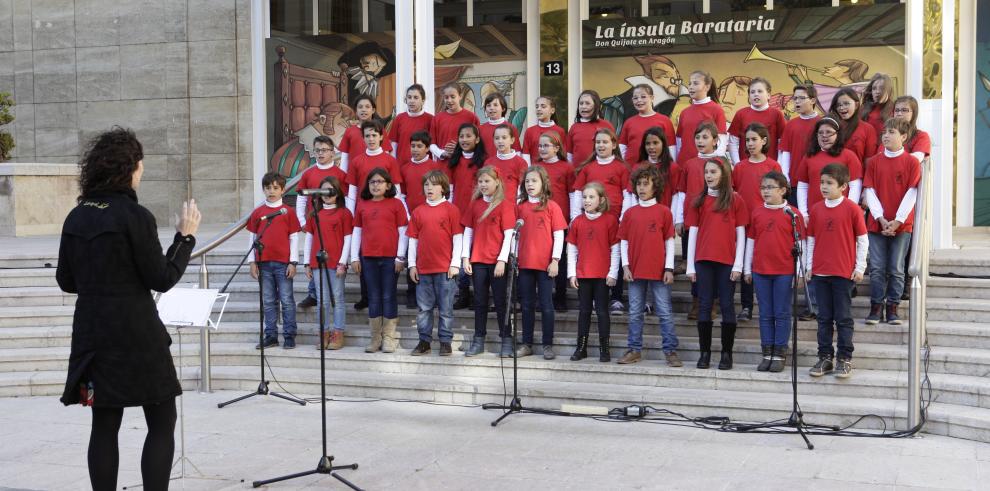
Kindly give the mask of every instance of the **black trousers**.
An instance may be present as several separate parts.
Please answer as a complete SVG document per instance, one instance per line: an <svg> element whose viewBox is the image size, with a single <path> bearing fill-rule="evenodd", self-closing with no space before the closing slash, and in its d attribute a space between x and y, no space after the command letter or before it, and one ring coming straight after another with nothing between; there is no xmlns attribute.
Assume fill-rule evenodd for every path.
<svg viewBox="0 0 990 491"><path fill-rule="evenodd" d="M169 481L175 446L174 433L176 418L176 407L174 398L165 402L142 406L148 427L141 460L141 469L144 489L152 491L168 490ZM88 453L88 464L91 484L94 491L116 490L119 461L118 434L122 419L124 408L94 408L92 410L93 418Z"/></svg>
<svg viewBox="0 0 990 491"><path fill-rule="evenodd" d="M590 331L591 315L593 310L597 313L599 339L607 339L610 335L610 320L608 306L609 289L604 278L584 279L578 278L578 287L579 310L578 321L578 334L579 338L588 336Z"/></svg>

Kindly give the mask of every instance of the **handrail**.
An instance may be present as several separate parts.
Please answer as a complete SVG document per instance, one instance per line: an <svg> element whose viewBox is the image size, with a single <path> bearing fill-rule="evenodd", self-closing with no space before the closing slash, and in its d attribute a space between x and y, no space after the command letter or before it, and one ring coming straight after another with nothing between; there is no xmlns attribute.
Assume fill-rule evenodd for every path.
<svg viewBox="0 0 990 491"><path fill-rule="evenodd" d="M914 213L914 231L912 238L909 272L911 279L911 291L909 315L908 389L908 429L915 429L922 423L921 388L921 348L925 345L926 328L927 281L929 272L929 262L932 243L932 215L933 179L931 158L927 156L921 164L921 178Z"/></svg>
<svg viewBox="0 0 990 491"><path fill-rule="evenodd" d="M237 221L205 244L194 250L189 259L196 259L214 249L235 235L246 227L249 218L254 210L250 210ZM286 192L293 190L303 176L301 172L286 183Z"/></svg>

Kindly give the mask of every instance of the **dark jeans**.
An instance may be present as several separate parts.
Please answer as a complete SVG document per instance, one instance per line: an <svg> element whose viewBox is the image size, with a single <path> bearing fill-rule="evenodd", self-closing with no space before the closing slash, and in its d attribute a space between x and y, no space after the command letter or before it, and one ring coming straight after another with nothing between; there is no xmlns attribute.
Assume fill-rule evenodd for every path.
<svg viewBox="0 0 990 491"><path fill-rule="evenodd" d="M610 292L610 301L618 301L622 302L623 298L624 283L624 275L620 273L618 276L615 286L611 287Z"/></svg>
<svg viewBox="0 0 990 491"><path fill-rule="evenodd" d="M518 286L522 310L523 344L533 344L536 309L538 305L542 315L542 344L545 346L553 344L555 313L552 301L553 280L546 271L531 269L519 269Z"/></svg>
<svg viewBox="0 0 990 491"><path fill-rule="evenodd" d="M851 313L851 292L854 284L851 279L835 276L814 276L811 284L814 289L818 304L818 355L834 356L836 352L832 344L833 334L837 329L838 359L851 359L854 348L853 343L854 323Z"/></svg>
<svg viewBox="0 0 990 491"><path fill-rule="evenodd" d="M559 262L560 268L559 274L554 279L554 301L560 303L566 302L566 298L568 285L568 279L566 274L567 256L566 245L562 250ZM566 230L565 232L565 239L566 237Z"/></svg>
<svg viewBox="0 0 990 491"><path fill-rule="evenodd" d="M753 283L760 306L759 315L759 321L761 345L771 345L779 347L786 347L788 343L792 317L792 287L793 275L764 275L757 273L752 274Z"/></svg>
<svg viewBox="0 0 990 491"><path fill-rule="evenodd" d="M293 293L293 279L285 277L289 264L272 261L265 261L258 263L262 287L265 338L275 338L277 334L277 320L280 303L284 338L294 338L297 330L296 315L296 308Z"/></svg>
<svg viewBox="0 0 990 491"><path fill-rule="evenodd" d="M368 310L369 318L385 317L387 319L397 318L398 314L395 264L395 257L373 257L361 256L362 276L367 284L369 305Z"/></svg>
<svg viewBox="0 0 990 491"><path fill-rule="evenodd" d="M610 320L608 306L608 289L605 279L578 279L578 295L579 303L578 326L578 338L589 336L592 310L597 314L599 339L607 339L610 335Z"/></svg>
<svg viewBox="0 0 990 491"><path fill-rule="evenodd" d="M697 277L696 282L699 299L699 306L698 321L711 321L711 313L715 295L719 298L722 322L736 324L736 314L734 308L735 283L730 278L732 265L709 261L696 261L695 268Z"/></svg>
<svg viewBox="0 0 990 491"><path fill-rule="evenodd" d="M487 333L489 291L493 296L499 330L499 336L504 338L511 336L506 321L507 290L508 266L505 274L500 277L494 277L495 264L472 263L472 273L470 277L473 281L474 287L474 311L475 321L474 328L476 337L484 337Z"/></svg>
<svg viewBox="0 0 990 491"><path fill-rule="evenodd" d="M742 281L740 284L740 302L742 308L748 308L752 312L754 305L754 295L755 291L754 287L755 283L751 284Z"/></svg>

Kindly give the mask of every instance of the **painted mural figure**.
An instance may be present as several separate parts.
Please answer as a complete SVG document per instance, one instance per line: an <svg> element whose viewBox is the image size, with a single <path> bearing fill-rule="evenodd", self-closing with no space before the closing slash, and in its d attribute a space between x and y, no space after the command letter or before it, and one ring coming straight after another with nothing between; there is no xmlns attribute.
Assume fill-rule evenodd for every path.
<svg viewBox="0 0 990 491"><path fill-rule="evenodd" d="M379 113L375 116L380 119L391 117L395 107L395 55L391 50L384 48L377 43L369 41L359 44L342 55L337 63L348 77L348 106L353 108L358 97L365 95L374 97Z"/></svg>
<svg viewBox="0 0 990 491"><path fill-rule="evenodd" d="M603 117L613 124L617 131L621 131L622 123L628 118L638 113L632 102L633 89L636 85L647 84L653 88L654 96L654 111L669 117L672 113L678 97L687 94L687 89L684 85L679 70L671 59L662 55L649 54L634 57L635 61L642 67L643 74L628 77L624 80L629 84L629 89L622 93L603 100Z"/></svg>

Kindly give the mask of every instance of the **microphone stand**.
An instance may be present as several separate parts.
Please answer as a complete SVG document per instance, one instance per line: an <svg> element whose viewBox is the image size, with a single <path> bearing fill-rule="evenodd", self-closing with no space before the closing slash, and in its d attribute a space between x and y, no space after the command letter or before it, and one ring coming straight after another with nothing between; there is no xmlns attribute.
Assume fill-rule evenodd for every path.
<svg viewBox="0 0 990 491"><path fill-rule="evenodd" d="M494 427L511 414L523 412L556 415L560 412L546 409L524 407L518 394L518 371L516 310L514 306L515 291L517 287L518 267L518 228L513 235L512 243L510 247L508 259L507 300L507 312L506 320L509 324L512 335L513 358L513 395L509 405L490 403L483 404L482 408L486 410L492 409L505 411L502 415L492 422L490 426Z"/></svg>
<svg viewBox="0 0 990 491"><path fill-rule="evenodd" d="M303 400L276 392L269 391L268 382L265 378L265 364L264 318L263 283L260 270L258 275L259 325L260 369L260 382L256 391L219 404L218 409L254 396L269 395L302 405L307 404ZM264 245L260 241L272 223L275 216L267 219L264 227L256 237L252 247L245 253L237 267L220 292L224 293L251 253L255 252L256 259L260 260ZM260 217L257 223L261 223Z"/></svg>
<svg viewBox="0 0 990 491"><path fill-rule="evenodd" d="M337 479L352 489L359 490L361 489L333 471L344 469L357 469L359 464L333 466L334 457L327 453L326 394L325 353L324 333L327 328L326 323L324 303L324 284L329 285L329 273L327 269L327 255L318 216L322 205L317 194L313 199L313 209L318 211L312 213L320 249L316 256L320 279L318 308L319 312L320 373L321 387L321 418L322 440L322 453L319 461L315 469L265 480L252 482L252 486L256 488L263 485L315 474L328 474ZM331 303L331 310L336 307L334 294L329 295ZM307 262L309 258L305 258Z"/></svg>

